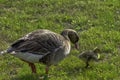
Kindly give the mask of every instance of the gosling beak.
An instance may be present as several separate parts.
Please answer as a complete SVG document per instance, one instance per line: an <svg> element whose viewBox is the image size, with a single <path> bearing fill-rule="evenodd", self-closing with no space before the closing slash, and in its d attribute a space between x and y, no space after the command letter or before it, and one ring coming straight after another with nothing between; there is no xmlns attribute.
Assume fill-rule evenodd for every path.
<svg viewBox="0 0 120 80"><path fill-rule="evenodd" d="M101 56L100 55L98 52L97 56L98 60L99 60Z"/></svg>
<svg viewBox="0 0 120 80"><path fill-rule="evenodd" d="M79 49L79 43L77 43L79 42L75 43L75 47L78 51Z"/></svg>

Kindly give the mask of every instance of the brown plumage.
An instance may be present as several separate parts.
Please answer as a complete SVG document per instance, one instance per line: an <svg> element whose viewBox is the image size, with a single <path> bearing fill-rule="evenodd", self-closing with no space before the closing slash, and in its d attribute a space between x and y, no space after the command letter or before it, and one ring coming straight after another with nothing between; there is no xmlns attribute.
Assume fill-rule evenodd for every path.
<svg viewBox="0 0 120 80"><path fill-rule="evenodd" d="M36 69L34 63L38 63L40 62L46 65L46 74L48 74L48 70L50 65L54 65L56 64L65 58L65 56L67 56L70 52L70 43L71 41L74 45L75 43L75 45L78 50L78 42L79 38L77 32L71 29L66 29L61 32L61 34L58 34L54 32L44 29L39 29L41 30L34 31L21 38L12 44L10 48L7 51L7 52L12 54L12 55L17 57L26 62L30 65L31 68L33 73L36 73Z"/></svg>
<svg viewBox="0 0 120 80"><path fill-rule="evenodd" d="M98 57L100 52L100 48L99 50L97 47L93 50L82 52L79 56L79 58L85 62L86 64L85 68L87 68L89 66L89 62L92 60L97 61L100 59Z"/></svg>

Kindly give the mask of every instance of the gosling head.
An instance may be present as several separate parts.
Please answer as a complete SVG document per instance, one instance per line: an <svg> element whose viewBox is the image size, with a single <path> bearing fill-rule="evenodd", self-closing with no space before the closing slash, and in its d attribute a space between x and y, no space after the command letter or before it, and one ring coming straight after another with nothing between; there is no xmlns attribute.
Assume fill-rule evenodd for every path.
<svg viewBox="0 0 120 80"><path fill-rule="evenodd" d="M95 47L93 51L95 55L96 54L97 55L97 59L100 59L100 55L101 51L98 47Z"/></svg>

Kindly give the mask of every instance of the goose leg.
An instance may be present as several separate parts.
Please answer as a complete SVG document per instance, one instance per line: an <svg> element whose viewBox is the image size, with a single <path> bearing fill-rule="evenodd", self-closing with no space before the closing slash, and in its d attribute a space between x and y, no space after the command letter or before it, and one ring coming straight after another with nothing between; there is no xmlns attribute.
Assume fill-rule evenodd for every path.
<svg viewBox="0 0 120 80"><path fill-rule="evenodd" d="M36 73L36 68L34 64L35 63L28 63L31 68L32 72L32 73Z"/></svg>
<svg viewBox="0 0 120 80"><path fill-rule="evenodd" d="M23 61L29 64L30 68L31 66L32 73L36 73L36 68L34 64L35 63L31 63L27 61L20 59Z"/></svg>
<svg viewBox="0 0 120 80"><path fill-rule="evenodd" d="M36 73L36 68L34 64L34 63L27 62L31 68L32 72L32 73ZM45 73L48 77L49 67L50 66L46 66ZM25 62L26 62L26 61L25 60Z"/></svg>
<svg viewBox="0 0 120 80"><path fill-rule="evenodd" d="M46 72L44 73L48 74L49 70L49 66L46 66Z"/></svg>
<svg viewBox="0 0 120 80"><path fill-rule="evenodd" d="M46 66L45 72L45 76L44 76L43 80L48 80L48 78L49 66Z"/></svg>
<svg viewBox="0 0 120 80"><path fill-rule="evenodd" d="M85 68L88 68L89 64L89 62L91 59L91 57L88 57L86 61L86 65Z"/></svg>
<svg viewBox="0 0 120 80"><path fill-rule="evenodd" d="M87 62L86 60L86 64L85 68L88 68L89 64L88 60Z"/></svg>

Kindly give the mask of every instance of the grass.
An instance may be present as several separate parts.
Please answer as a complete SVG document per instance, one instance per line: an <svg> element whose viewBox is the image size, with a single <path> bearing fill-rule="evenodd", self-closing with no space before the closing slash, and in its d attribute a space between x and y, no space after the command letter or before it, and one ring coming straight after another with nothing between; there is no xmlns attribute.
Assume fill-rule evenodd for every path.
<svg viewBox="0 0 120 80"><path fill-rule="evenodd" d="M21 37L27 33L37 29L48 29L58 33L60 33L63 29L70 28L75 30L78 31L80 38L79 45L80 43L80 48L79 52L73 49L71 51L70 55L65 59L61 62L59 64L57 67L53 66L51 66L50 73L48 73L52 76L48 79L51 80L119 80L120 78L120 49L119 51L120 45L120 12L120 1L118 0L93 0L91 1L69 0L19 0L0 0L0 51L1 51L7 48L12 42ZM39 80L42 75L43 77L45 70L44 72L45 66L41 64L36 64L38 73L36 75L31 73L29 66L25 63L18 59L10 55L6 55L4 56L0 56L0 80ZM79 53L85 50L89 50L94 48L94 47L98 46L102 51L101 58L102 60L97 63L93 62L91 63L92 67L88 69L84 69L85 63L78 59L77 56Z"/></svg>

